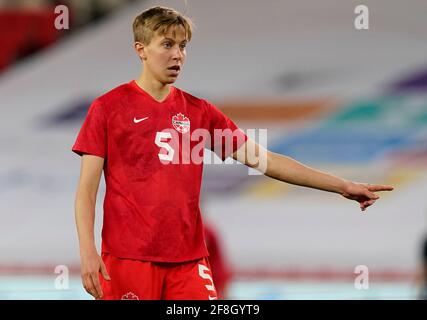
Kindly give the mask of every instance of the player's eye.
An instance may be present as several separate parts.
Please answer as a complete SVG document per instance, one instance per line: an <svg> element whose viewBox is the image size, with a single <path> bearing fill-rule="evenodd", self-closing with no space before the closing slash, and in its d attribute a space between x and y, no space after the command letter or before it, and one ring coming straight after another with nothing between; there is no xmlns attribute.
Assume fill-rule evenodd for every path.
<svg viewBox="0 0 427 320"><path fill-rule="evenodd" d="M166 48L171 48L171 43L170 42L166 42L162 45Z"/></svg>
<svg viewBox="0 0 427 320"><path fill-rule="evenodd" d="M182 49L184 49L186 46L186 44L181 44L180 47Z"/></svg>

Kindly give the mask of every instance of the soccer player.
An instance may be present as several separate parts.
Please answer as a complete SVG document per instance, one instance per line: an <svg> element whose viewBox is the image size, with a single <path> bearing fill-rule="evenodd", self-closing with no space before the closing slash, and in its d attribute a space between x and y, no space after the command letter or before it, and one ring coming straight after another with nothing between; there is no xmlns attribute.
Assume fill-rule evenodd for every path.
<svg viewBox="0 0 427 320"><path fill-rule="evenodd" d="M91 105L72 149L81 156L81 171L75 202L75 215L80 247L82 283L87 292L98 299L218 299L209 264L199 203L203 163L203 146L212 150L223 160L229 156L258 171L263 160L266 165L262 172L267 176L288 183L336 193L359 203L362 211L371 205L380 197L374 192L392 190L392 186L356 183L310 168L288 157L268 151L249 138L228 118L207 100L198 98L173 86L182 70L186 56L186 44L192 39L192 20L171 8L154 7L146 10L136 17L133 24L134 48L142 63L143 69L139 79L121 85L95 99ZM106 184L101 256L97 251L94 239L95 202L102 170ZM231 138L217 132L232 132Z"/></svg>

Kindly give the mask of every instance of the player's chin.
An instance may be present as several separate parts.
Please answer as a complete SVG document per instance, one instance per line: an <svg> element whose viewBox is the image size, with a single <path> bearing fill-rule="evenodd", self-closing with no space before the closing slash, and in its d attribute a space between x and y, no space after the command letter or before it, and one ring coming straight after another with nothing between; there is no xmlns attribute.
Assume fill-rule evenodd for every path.
<svg viewBox="0 0 427 320"><path fill-rule="evenodd" d="M172 71L168 70L168 71L165 75L165 79L171 83L174 83L177 79L180 73L180 71Z"/></svg>
<svg viewBox="0 0 427 320"><path fill-rule="evenodd" d="M168 84L172 84L175 83L176 79L177 81L177 77L167 77L164 81L164 83Z"/></svg>
<svg viewBox="0 0 427 320"><path fill-rule="evenodd" d="M174 83L177 80L178 76L179 75L168 74L164 74L161 78L163 83L168 84Z"/></svg>

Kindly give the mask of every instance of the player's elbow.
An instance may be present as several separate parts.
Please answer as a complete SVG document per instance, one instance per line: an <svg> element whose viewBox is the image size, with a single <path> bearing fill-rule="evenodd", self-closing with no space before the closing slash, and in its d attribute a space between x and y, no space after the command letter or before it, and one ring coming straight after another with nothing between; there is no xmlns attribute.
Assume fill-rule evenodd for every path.
<svg viewBox="0 0 427 320"><path fill-rule="evenodd" d="M273 178L277 178L279 173L278 166L279 168L278 163L280 155L276 153L269 151L268 150L266 157L266 166L265 175Z"/></svg>
<svg viewBox="0 0 427 320"><path fill-rule="evenodd" d="M251 168L256 170L263 174L266 174L268 167L269 151L263 148L260 148L256 154L249 154L246 159L246 165Z"/></svg>

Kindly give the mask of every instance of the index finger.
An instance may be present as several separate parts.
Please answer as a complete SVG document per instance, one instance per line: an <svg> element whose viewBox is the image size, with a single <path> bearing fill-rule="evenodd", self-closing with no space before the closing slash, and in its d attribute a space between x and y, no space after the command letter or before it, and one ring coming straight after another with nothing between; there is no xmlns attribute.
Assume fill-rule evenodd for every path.
<svg viewBox="0 0 427 320"><path fill-rule="evenodd" d="M91 278L94 285L95 290L98 296L97 297L97 298L101 298L102 296L102 291L101 286L99 280L98 274L91 274Z"/></svg>
<svg viewBox="0 0 427 320"><path fill-rule="evenodd" d="M369 185L367 186L369 191L374 191L372 192L379 191L390 191L394 190L394 187L389 185Z"/></svg>

